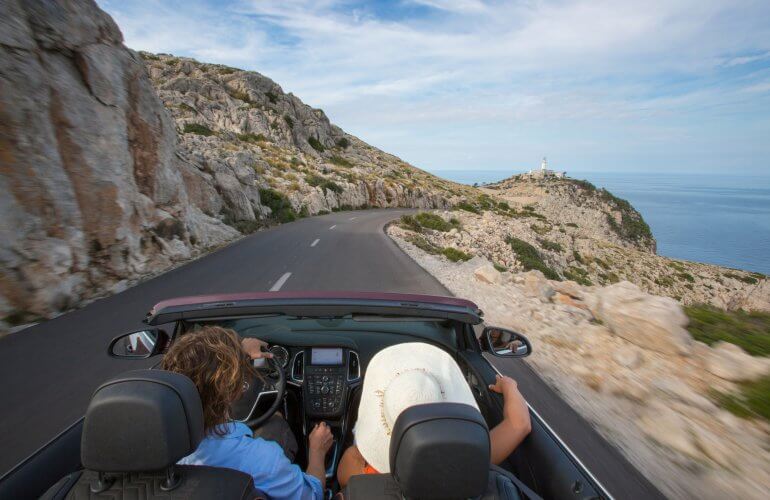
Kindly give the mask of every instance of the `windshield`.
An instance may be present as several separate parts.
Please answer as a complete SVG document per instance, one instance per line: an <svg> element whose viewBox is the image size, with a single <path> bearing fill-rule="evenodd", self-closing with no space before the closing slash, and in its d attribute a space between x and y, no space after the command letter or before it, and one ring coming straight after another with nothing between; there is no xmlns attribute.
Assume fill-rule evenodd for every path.
<svg viewBox="0 0 770 500"><path fill-rule="evenodd" d="M410 336L456 346L456 337L454 323L448 320L405 317L388 317L365 315L349 315L341 317L328 318L302 317L282 315L269 315L256 317L203 321L198 321L191 324L191 331L206 325L216 324L223 327L234 329L241 337L275 338L276 335L287 334L375 334L392 334Z"/></svg>

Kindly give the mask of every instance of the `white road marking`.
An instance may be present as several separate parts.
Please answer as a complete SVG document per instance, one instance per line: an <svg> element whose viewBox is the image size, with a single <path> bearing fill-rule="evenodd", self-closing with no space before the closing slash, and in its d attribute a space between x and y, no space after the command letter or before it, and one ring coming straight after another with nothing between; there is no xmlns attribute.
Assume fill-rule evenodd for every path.
<svg viewBox="0 0 770 500"><path fill-rule="evenodd" d="M336 223L335 225L332 225L329 229L331 230L335 228L336 227Z"/></svg>
<svg viewBox="0 0 770 500"><path fill-rule="evenodd" d="M292 274L291 272L287 272L280 277L271 288L270 291L273 292L275 291L279 291L291 275Z"/></svg>
<svg viewBox="0 0 770 500"><path fill-rule="evenodd" d="M320 240L321 239L315 239L311 244L311 245L309 246L314 247L317 245Z"/></svg>
<svg viewBox="0 0 770 500"><path fill-rule="evenodd" d="M349 220L353 221L354 220L358 217L351 217Z"/></svg>

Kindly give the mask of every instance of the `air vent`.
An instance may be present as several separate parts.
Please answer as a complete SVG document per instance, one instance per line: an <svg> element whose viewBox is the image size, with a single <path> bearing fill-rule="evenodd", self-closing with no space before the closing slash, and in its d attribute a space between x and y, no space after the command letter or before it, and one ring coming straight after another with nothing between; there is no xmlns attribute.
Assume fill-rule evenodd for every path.
<svg viewBox="0 0 770 500"><path fill-rule="evenodd" d="M357 353L353 351L349 351L348 362L348 381L353 381L359 379L361 375L360 361Z"/></svg>
<svg viewBox="0 0 770 500"><path fill-rule="evenodd" d="M292 365L291 378L296 382L302 382L304 379L304 351L300 351L295 357Z"/></svg>

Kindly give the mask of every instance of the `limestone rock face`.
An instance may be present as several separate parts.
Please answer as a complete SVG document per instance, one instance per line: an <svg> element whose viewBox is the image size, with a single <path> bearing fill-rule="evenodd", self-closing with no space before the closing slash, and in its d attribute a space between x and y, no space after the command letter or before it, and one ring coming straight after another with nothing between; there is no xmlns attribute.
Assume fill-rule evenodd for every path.
<svg viewBox="0 0 770 500"><path fill-rule="evenodd" d="M201 184L175 154L177 143L174 126L152 88L140 56L122 46L122 36L114 22L91 1L27 2L8 0L0 9L0 179L0 317L11 315L29 319L63 310L119 281L168 266L173 261L189 257L193 248L220 243L236 237L238 233L203 213L192 201L200 198L203 205L213 203L208 193L188 197L187 186Z"/></svg>
<svg viewBox="0 0 770 500"><path fill-rule="evenodd" d="M312 215L331 210L371 207L447 208L462 192L472 190L437 178L367 144L332 124L322 110L309 107L294 95L285 93L277 83L259 73L160 54L141 53L152 83L179 131L180 155L191 160L200 159L204 172L215 177L215 186L222 198L224 219L233 222L252 221L272 214L269 209L260 208L259 190L269 190L286 198L295 215ZM237 184L227 176L237 177Z"/></svg>
<svg viewBox="0 0 770 500"><path fill-rule="evenodd" d="M770 372L770 361L766 358L755 357L748 354L736 345L720 341L714 345L712 349L707 352L705 356L705 365L707 370L714 375L723 379L734 382L749 381L759 378Z"/></svg>
<svg viewBox="0 0 770 500"><path fill-rule="evenodd" d="M496 270L491 264L487 264L478 268L474 271L474 275L476 279L484 283L492 284L501 283L502 279L501 273Z"/></svg>
<svg viewBox="0 0 770 500"><path fill-rule="evenodd" d="M689 321L677 302L670 298L654 296L642 292L637 286L627 281L601 288L596 294L597 301L592 310L594 316L604 322L614 334L632 343L650 350L668 354L690 354L692 339L685 327Z"/></svg>

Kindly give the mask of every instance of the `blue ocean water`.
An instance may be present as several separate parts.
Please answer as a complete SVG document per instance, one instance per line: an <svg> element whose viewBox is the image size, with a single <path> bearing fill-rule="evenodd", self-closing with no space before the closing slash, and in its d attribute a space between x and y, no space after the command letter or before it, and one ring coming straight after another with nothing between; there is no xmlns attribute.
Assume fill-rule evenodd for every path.
<svg viewBox="0 0 770 500"><path fill-rule="evenodd" d="M576 172L568 172L569 177L588 180L598 187L604 187L617 196L628 200L643 216L650 226L658 244L658 253L665 256L770 274L770 176L738 176L699 174ZM497 181L519 172L480 170L439 170L432 173L454 181L468 184Z"/></svg>

